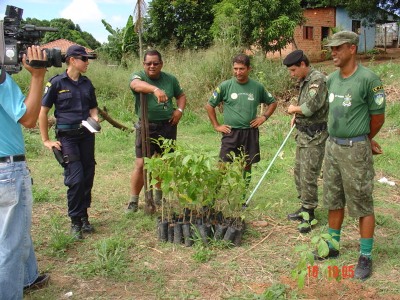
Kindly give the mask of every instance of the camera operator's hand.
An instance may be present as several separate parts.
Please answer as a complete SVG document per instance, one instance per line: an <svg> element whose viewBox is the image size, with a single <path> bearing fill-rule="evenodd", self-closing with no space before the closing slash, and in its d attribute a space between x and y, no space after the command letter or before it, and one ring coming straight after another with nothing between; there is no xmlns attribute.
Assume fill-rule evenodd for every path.
<svg viewBox="0 0 400 300"><path fill-rule="evenodd" d="M44 68L34 68L28 64L33 60L38 61L42 61L46 62L47 60L47 55L45 51L40 49L40 46L33 45L33 46L27 48L27 53L23 55L23 57L22 62L24 66L32 75L33 76L37 76L44 77L45 74L47 70L44 66Z"/></svg>

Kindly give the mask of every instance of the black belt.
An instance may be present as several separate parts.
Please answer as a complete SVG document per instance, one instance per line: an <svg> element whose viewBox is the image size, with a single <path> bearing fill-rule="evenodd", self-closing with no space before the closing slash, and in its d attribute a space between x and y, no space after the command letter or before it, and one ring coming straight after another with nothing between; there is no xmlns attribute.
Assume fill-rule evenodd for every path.
<svg viewBox="0 0 400 300"><path fill-rule="evenodd" d="M57 137L70 136L76 136L83 135L85 133L85 129L83 126L82 128L74 129L69 129L71 130L65 129L56 129L56 135Z"/></svg>
<svg viewBox="0 0 400 300"><path fill-rule="evenodd" d="M360 136L349 138L342 138L334 137L330 136L329 139L339 145L344 146L350 146L350 147L355 143L367 140L367 136L366 135L362 135Z"/></svg>
<svg viewBox="0 0 400 300"><path fill-rule="evenodd" d="M0 157L0 163L8 163L17 162L21 162L26 160L25 155L16 155L12 156Z"/></svg>
<svg viewBox="0 0 400 300"><path fill-rule="evenodd" d="M327 123L325 122L321 123L315 123L308 126L304 126L299 124L296 124L296 128L301 132L304 132L311 137L314 137L314 135L327 129Z"/></svg>

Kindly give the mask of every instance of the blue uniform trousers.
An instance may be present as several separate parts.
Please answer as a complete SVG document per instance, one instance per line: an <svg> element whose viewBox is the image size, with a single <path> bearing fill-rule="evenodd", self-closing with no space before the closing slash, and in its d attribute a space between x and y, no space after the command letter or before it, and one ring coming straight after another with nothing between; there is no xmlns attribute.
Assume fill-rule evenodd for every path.
<svg viewBox="0 0 400 300"><path fill-rule="evenodd" d="M95 160L94 155L95 139L94 135L85 130L79 135L75 135L61 134L63 135L58 137L62 145L62 152L64 156L70 157L72 161L67 163L64 172L64 183L68 188L67 194L68 204L68 213L69 217L87 217L87 210L91 204L91 192L93 184L95 172Z"/></svg>

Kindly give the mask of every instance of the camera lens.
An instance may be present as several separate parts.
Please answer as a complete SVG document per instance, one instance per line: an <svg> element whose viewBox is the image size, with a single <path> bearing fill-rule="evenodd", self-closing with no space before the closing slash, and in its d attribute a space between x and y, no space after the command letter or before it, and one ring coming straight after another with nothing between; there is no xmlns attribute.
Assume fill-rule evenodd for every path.
<svg viewBox="0 0 400 300"><path fill-rule="evenodd" d="M49 49L45 49L47 56L47 67L52 67L50 66L58 67L62 67L62 61L61 50L58 48L47 48Z"/></svg>

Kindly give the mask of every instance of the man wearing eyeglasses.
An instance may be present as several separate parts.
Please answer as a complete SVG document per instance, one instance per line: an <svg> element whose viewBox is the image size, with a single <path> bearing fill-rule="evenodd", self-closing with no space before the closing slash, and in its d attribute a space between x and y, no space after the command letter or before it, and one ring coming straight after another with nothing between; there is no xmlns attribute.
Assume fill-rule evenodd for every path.
<svg viewBox="0 0 400 300"><path fill-rule="evenodd" d="M94 155L95 145L95 139L94 134L82 126L82 122L90 117L98 122L97 102L94 87L89 79L81 74L86 72L89 64L89 56L83 46L73 45L67 49L66 56L67 69L64 73L54 76L46 85L39 118L40 131L43 143L47 148L55 152L60 151L63 162L60 162L64 168L64 183L68 188L67 194L68 204L68 214L71 219L71 235L76 239L83 239L82 231L91 234L94 230L88 219L88 209L91 204L91 192L93 184L95 171L95 159ZM56 119L56 141L50 140L48 132L48 113L53 105L55 106L54 115Z"/></svg>
<svg viewBox="0 0 400 300"><path fill-rule="evenodd" d="M186 97L176 77L171 74L162 71L163 63L161 54L156 50L149 50L145 52L143 64L144 70L133 73L131 78L130 87L135 98L135 112L139 117L140 107L140 92L147 95L146 99L148 108L149 135L152 141L160 138L160 137L171 140L176 140L177 132L177 126L183 114L186 103ZM136 157L134 169L131 176L131 196L127 211L134 212L138 211L139 195L144 185L143 171L144 163L142 152L142 148L140 124L140 119L137 125L135 149ZM161 154L162 151L157 143L151 142L150 149L150 155ZM155 204L161 205L162 194L158 184L155 190ZM176 106L173 101L174 97L176 100Z"/></svg>

